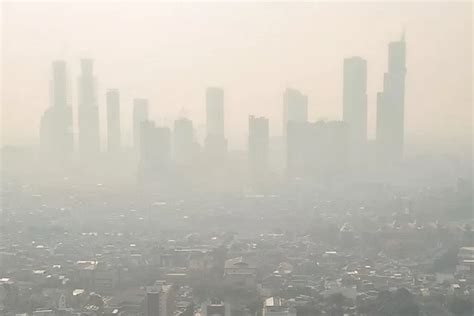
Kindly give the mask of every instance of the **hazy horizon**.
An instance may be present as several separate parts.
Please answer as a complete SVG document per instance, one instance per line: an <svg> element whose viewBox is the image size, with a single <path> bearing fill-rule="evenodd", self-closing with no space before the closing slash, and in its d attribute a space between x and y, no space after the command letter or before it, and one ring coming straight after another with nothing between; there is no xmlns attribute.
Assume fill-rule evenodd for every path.
<svg viewBox="0 0 474 316"><path fill-rule="evenodd" d="M472 78L472 2L421 2L245 1L200 2L196 1L118 2L106 0L62 3L32 2L2 4L2 130L0 149L0 314L7 316L369 316L474 316L474 235L472 123Z"/></svg>
<svg viewBox="0 0 474 316"><path fill-rule="evenodd" d="M407 147L434 145L441 151L447 148L451 152L470 149L472 140L472 9L471 3L248 3L60 3L3 3L2 26L2 145L33 145L38 143L38 133L41 114L49 105L49 91L52 60L62 59L67 62L69 72L70 102L74 110L74 127L77 128L77 82L80 58L93 58L95 63L94 72L97 77L102 139L105 135L105 91L110 88L120 89L124 144L130 144L132 98L149 98L151 118L168 126L178 117L185 116L193 120L198 137L202 141L205 124L205 88L218 85L224 89L226 132L230 149L243 149L246 145L248 115L263 115L270 119L270 136L281 136L282 95L286 86L298 89L309 96L309 120L342 118L342 66L344 57L360 56L368 61L368 137L373 140L375 131L376 93L382 89L384 73L387 69L388 42L399 40L404 30L406 34L407 58L405 136Z"/></svg>

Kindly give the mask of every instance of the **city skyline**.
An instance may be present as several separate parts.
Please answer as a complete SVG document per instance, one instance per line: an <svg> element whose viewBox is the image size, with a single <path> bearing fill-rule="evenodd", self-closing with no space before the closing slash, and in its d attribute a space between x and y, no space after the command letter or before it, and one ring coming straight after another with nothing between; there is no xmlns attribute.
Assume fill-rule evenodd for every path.
<svg viewBox="0 0 474 316"><path fill-rule="evenodd" d="M282 171L289 179L298 178L330 179L373 164L386 167L399 164L404 160L404 151L406 48L404 33L401 38L388 44L388 69L383 78L384 88L377 96L377 132L375 142L370 146L367 140L367 96L366 92L367 70L367 61L358 56L343 59L343 120L320 120L312 121L308 119L308 96L294 88L286 88L282 95L283 128L280 134L282 145L272 156L272 160L284 156L286 160ZM230 167L226 133L225 114L225 90L220 87L208 87L205 92L206 134L202 144L196 137L193 121L183 116L175 120L172 129L151 119L149 101L145 98L134 98L132 122L133 143L129 146L121 144L120 95L118 89L109 89L106 93L107 121L106 148L100 148L100 140L96 82L98 78L94 75L92 59L81 59L81 75L78 82L79 97L78 104L78 156L80 165L98 166L100 151L111 153L115 159L121 159L130 146L138 159L138 176L141 181L153 181L173 178L173 171L184 172L201 167L224 170ZM65 61L52 61L53 79L51 83L51 106L44 113L41 119L41 153L45 161L53 161L51 157L64 166L73 162L74 145L71 139L71 117L54 114L60 110L72 112L68 107L66 83L67 78ZM261 189L276 170L270 167L270 146L274 150L270 140L270 120L264 116L259 117L248 113L247 168L255 188ZM69 143L65 147L63 139L68 139Z"/></svg>
<svg viewBox="0 0 474 316"><path fill-rule="evenodd" d="M196 63L196 72L184 80L182 86L176 85L177 79L189 71L185 63L180 69L168 56L177 49L173 44L159 52L161 57L146 58L133 64L134 70L130 69L131 64L125 53L109 54L106 59L101 45L93 46L95 35L84 30L80 46L90 49L88 53L79 52L72 36L66 59L61 57L62 53L53 53L57 44L34 59L65 59L70 67L70 82L77 76L78 60L82 57L92 57L95 61L95 71L99 76L99 101L101 122L105 117L105 90L111 88L118 88L121 92L122 117L127 117L131 111L132 98L143 96L149 99L154 109L152 119L171 127L175 118L182 116L194 119L198 140L205 137L205 115L202 96L207 86L222 86L226 92L226 116L232 118L226 123L230 132L226 134L229 150L245 149L246 114L269 117L271 124L271 137L278 135L281 130L281 91L288 87L298 89L308 96L308 117L313 121L319 118L342 119L342 59L352 56L360 56L367 60L368 138L375 139L376 93L382 90L382 77L387 68L386 47L387 43L398 39L405 28L408 61L407 90L406 103L410 105L406 114L406 135L409 148L417 150L416 145L437 144L433 147L446 148L448 143L455 147L450 149L469 146L470 134L470 97L467 93L469 89L462 78L470 78L465 66L462 71L458 65L463 61L470 63L465 57L463 49L447 49L440 41L442 33L456 34L455 38L443 39L446 46L450 41L456 45L464 45L470 33L460 27L467 17L462 15L462 5L436 4L421 8L415 5L404 4L400 7L404 14L400 17L391 13L389 4L383 5L368 4L354 7L355 11L348 21L360 15L363 7L368 9L367 24L372 23L381 27L382 36L371 30L363 34L358 33L354 40L346 40L350 33L347 28L343 28L334 35L333 41L318 33L312 36L305 53L296 51L288 55L286 62L272 50L267 50L269 59L261 61L255 69L263 70L248 81L250 63L244 64L243 80L241 89L236 89L234 78L238 73L222 72L220 76L212 65L207 74L200 69L207 64ZM19 130L10 127L19 120L17 109L27 106L32 109L23 119L36 131L39 123L31 117L38 110L43 111L48 99L44 92L39 91L41 83L19 99L15 79L4 84L4 109L5 122L2 135L3 143L24 145L37 143L37 138L30 128ZM306 20L311 16L326 13L330 15L339 6L298 4L288 12L294 14L304 9L306 13L301 20L282 34L281 48L288 53L289 35L298 35L293 44L301 45L300 39L305 31L315 32L319 29ZM13 13L6 16L5 56L8 60L15 61L11 54L23 47L21 42L14 44L9 40L17 30L10 19L17 14L40 12L48 7L27 6L25 11L17 11L11 3L4 11ZM252 4L255 13L264 8L269 10L269 16L257 23L254 14L244 13L242 6L234 5L238 16L248 16L249 22L263 27L279 15L285 6ZM169 5L162 8L168 13L181 17L196 13L198 21L197 6L190 5L178 6ZM38 70L50 66L34 66L26 59L21 67L15 62L10 62L4 70L7 76L17 64L16 72L24 75L26 64L40 78ZM424 38L419 36L423 22L431 21L436 13L443 8L446 14L437 26L422 30L427 33ZM229 7L202 5L202 11L228 13ZM127 81L117 76L111 77L110 68L121 68L129 73ZM124 122L123 127L123 144L131 143L130 123ZM217 50L216 65L224 66L222 58L235 53ZM374 10L384 13L387 21L374 21L371 15ZM205 29L203 41L208 44L217 31ZM77 86L69 83L72 105L76 101ZM81 5L67 7L66 13L75 12L80 15L83 9ZM441 59L457 61L450 69L436 61ZM306 71L301 71L301 63L295 61L295 56L305 57ZM155 69L160 60L170 62L168 68ZM249 53L257 53L256 57L261 57L264 50L251 47ZM455 110L448 112L448 107L444 106L449 96ZM214 43L209 47L216 49L229 41L224 38L222 44ZM460 83L457 94L452 94L454 81ZM237 62L243 62L240 51L236 52ZM421 121L427 111L436 113ZM323 86L320 80L323 74L328 78ZM254 43L250 40L238 39L239 43ZM439 70L430 69L427 73L426 67L436 65ZM28 23L21 31L26 36L28 31ZM59 39L64 37L57 31L52 31ZM342 38L347 46L336 45ZM122 12L121 6L111 7L118 12ZM261 82L260 87L252 82L258 78ZM40 102L30 102L32 94ZM134 12L122 15L131 19ZM131 59L136 53L126 50ZM453 117L448 122L441 119L447 116ZM105 28L98 32L104 34L110 31ZM457 58L447 57L456 51ZM442 70L447 76L435 75ZM429 34L441 34L435 39ZM139 83L144 87L139 89L134 83ZM282 67L278 72L277 59ZM183 33L183 40L191 35ZM427 87L421 90L421 81ZM273 33L269 33L268 40L273 38ZM335 56L327 55L330 49ZM443 21L450 24L443 28ZM138 30L130 29L131 35ZM8 104L19 104L15 108ZM105 123L99 127L104 131ZM421 55L430 57L420 59ZM453 22L455 15L458 21Z"/></svg>
<svg viewBox="0 0 474 316"><path fill-rule="evenodd" d="M2 1L2 121L0 149L0 316L474 316L474 225L472 72L473 2L401 2L269 1L74 1L69 3Z"/></svg>
<svg viewBox="0 0 474 316"><path fill-rule="evenodd" d="M317 174L335 171L344 167L348 163L367 161L368 156L367 130L366 61L358 55L344 59L343 89L343 120L317 120L312 123L308 119L308 96L294 88L286 88L282 97L283 128L280 135L286 152L286 173L294 175L302 175L311 170ZM375 154L380 164L403 161L406 55L405 37L403 33L401 40L388 43L388 71L384 76L384 90L377 95L377 133L375 141ZM133 140L131 147L140 155L140 165L153 165L159 161L173 161L180 165L190 156L198 154L200 143L196 138L192 120L182 116L174 121L173 137L169 127L150 120L149 100L145 98L133 98L132 126ZM93 162L101 151L116 152L128 147L121 144L120 97L118 89L108 89L106 93L107 120L106 147L101 149L99 124L96 84L92 59L81 59L81 75L78 82L79 97L78 104L78 149L80 162ZM47 155L63 155L63 160L74 151L74 145L70 139L67 148L52 149L50 144L61 143L55 139L70 137L70 133L74 134L74 129L54 127L71 125L71 117L51 117L51 110L67 107L66 66L65 61L52 61L53 80L51 86L52 108L48 108L43 115L40 131L42 153ZM226 160L228 152L225 123L225 91L220 87L208 87L205 94L206 108L206 135L202 144L206 159L219 164ZM268 159L270 143L269 119L263 116L257 117L249 113L247 150L250 170L255 175L268 173ZM161 148L148 148L161 144ZM161 163L161 170L167 163ZM341 160L341 156L350 158Z"/></svg>

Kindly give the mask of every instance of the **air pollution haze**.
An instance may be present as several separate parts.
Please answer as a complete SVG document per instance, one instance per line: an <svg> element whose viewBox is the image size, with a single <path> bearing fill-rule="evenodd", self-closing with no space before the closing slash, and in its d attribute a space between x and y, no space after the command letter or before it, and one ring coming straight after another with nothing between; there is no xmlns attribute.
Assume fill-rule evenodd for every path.
<svg viewBox="0 0 474 316"><path fill-rule="evenodd" d="M399 39L405 31L407 46L407 92L406 131L408 143L450 145L454 142L467 147L471 142L472 36L470 3L328 3L324 2L278 3L239 2L233 3L89 3L7 3L3 4L3 99L4 143L37 144L38 117L49 103L49 75L51 60L67 60L71 87L70 100L74 106L77 99L76 79L79 75L79 58L93 58L98 79L98 97L101 105L105 103L105 90L110 87L119 88L122 94L124 116L132 112L132 97L141 96L150 99L152 117L168 124L181 114L192 117L201 131L205 126L203 92L207 86L222 86L226 92L226 125L231 148L245 148L246 113L268 116L273 121L271 135L279 135L281 128L281 93L287 87L296 87L309 96L309 117L314 120L321 118L342 119L342 61L344 57L361 56L367 60L367 77L369 138L375 138L376 93L382 89L382 78L387 66L387 43ZM130 123L124 119L124 133L130 137ZM104 105L100 106L101 119L105 119Z"/></svg>
<svg viewBox="0 0 474 316"><path fill-rule="evenodd" d="M474 315L474 238L472 170L473 9L472 2L339 2L323 1L123 2L108 1L2 2L2 55L0 259L0 314L43 316L172 316L305 316Z"/></svg>

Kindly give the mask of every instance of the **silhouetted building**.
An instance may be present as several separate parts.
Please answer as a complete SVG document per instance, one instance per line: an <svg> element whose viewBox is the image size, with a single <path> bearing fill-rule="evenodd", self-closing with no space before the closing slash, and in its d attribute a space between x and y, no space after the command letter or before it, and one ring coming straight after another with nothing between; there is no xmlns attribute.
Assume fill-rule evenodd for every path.
<svg viewBox="0 0 474 316"><path fill-rule="evenodd" d="M331 177L340 173L346 168L347 163L349 132L346 123L341 121L320 121L312 123L288 121L287 146L287 174L291 177L306 177L310 176L325 177Z"/></svg>
<svg viewBox="0 0 474 316"><path fill-rule="evenodd" d="M384 80L383 91L377 94L377 124L376 133L378 157L381 162L396 162L401 160L403 156L404 132L405 83L405 79L406 69L405 64L406 46L404 37L399 41L389 43L388 72L384 74Z"/></svg>
<svg viewBox="0 0 474 316"><path fill-rule="evenodd" d="M62 163L66 162L70 159L74 149L73 133L72 126L72 109L68 102L67 79L67 74L66 63L63 61L53 61L52 68L51 93L50 98L51 104L45 112L42 117L40 125L40 144L42 153L45 159L53 163Z"/></svg>
<svg viewBox="0 0 474 316"><path fill-rule="evenodd" d="M173 145L174 161L179 165L190 165L196 158L197 148L197 144L194 137L194 130L192 121L185 118L181 118L174 121Z"/></svg>
<svg viewBox="0 0 474 316"><path fill-rule="evenodd" d="M201 310L201 315L204 316L230 316L231 314L231 308L229 304L217 299L213 299L202 303Z"/></svg>
<svg viewBox="0 0 474 316"><path fill-rule="evenodd" d="M223 88L211 87L206 90L206 132L205 147L206 153L211 162L224 162L227 151L227 141L224 134L224 93Z"/></svg>
<svg viewBox="0 0 474 316"><path fill-rule="evenodd" d="M92 159L96 157L100 151L99 113L96 92L96 85L95 78L93 74L93 60L89 59L81 59L81 74L79 78L79 99L78 112L79 142L79 151L81 159L86 160Z"/></svg>
<svg viewBox="0 0 474 316"><path fill-rule="evenodd" d="M308 97L299 91L295 89L287 88L284 93L283 100L283 135L285 138L287 131L287 125L289 121L300 122L307 122L308 118Z"/></svg>
<svg viewBox="0 0 474 316"><path fill-rule="evenodd" d="M166 127L157 127L153 121L142 121L140 129L140 170L143 174L143 176L148 176L152 177L157 174L161 174L169 168L171 157L171 136L170 129Z"/></svg>
<svg viewBox="0 0 474 316"><path fill-rule="evenodd" d="M367 140L367 61L359 57L344 58L343 89L343 119L347 124L350 133L351 149L353 153L359 156Z"/></svg>
<svg viewBox="0 0 474 316"><path fill-rule="evenodd" d="M170 284L166 284L157 280L153 286L147 287L147 291L145 304L146 308L145 313L146 316L170 316L174 315L176 308L176 291L174 287Z"/></svg>
<svg viewBox="0 0 474 316"><path fill-rule="evenodd" d="M120 149L121 143L120 113L120 98L119 91L115 89L110 89L112 90L107 91L106 97L107 109L107 148L109 152L114 152Z"/></svg>
<svg viewBox="0 0 474 316"><path fill-rule="evenodd" d="M288 304L288 303L281 298L279 297L270 297L265 300L262 312L262 316L296 316L297 314L296 309Z"/></svg>
<svg viewBox="0 0 474 316"><path fill-rule="evenodd" d="M348 161L349 139L349 132L347 124L342 121L320 121L310 124L310 134L309 138L311 143L308 147L309 151L308 156L310 169L310 173L319 176L330 177L341 174L347 166Z"/></svg>
<svg viewBox="0 0 474 316"><path fill-rule="evenodd" d="M287 122L286 137L286 168L288 176L303 176L307 158L307 146L309 142L309 123L307 122L296 121L292 120Z"/></svg>
<svg viewBox="0 0 474 316"><path fill-rule="evenodd" d="M206 92L206 111L207 119L206 121L207 135L217 135L224 136L224 92L222 88L214 87L209 87Z"/></svg>
<svg viewBox="0 0 474 316"><path fill-rule="evenodd" d="M140 135L141 123L148 120L149 114L149 107L147 99L137 98L133 100L133 145L136 149L140 149Z"/></svg>
<svg viewBox="0 0 474 316"><path fill-rule="evenodd" d="M267 118L261 117L249 116L248 156L249 160L250 170L253 177L260 177L266 173L268 168L269 142L269 122Z"/></svg>
<svg viewBox="0 0 474 316"><path fill-rule="evenodd" d="M244 258L242 256L230 259L225 261L224 269L223 282L228 285L237 288L251 288L255 286L257 271L255 264Z"/></svg>

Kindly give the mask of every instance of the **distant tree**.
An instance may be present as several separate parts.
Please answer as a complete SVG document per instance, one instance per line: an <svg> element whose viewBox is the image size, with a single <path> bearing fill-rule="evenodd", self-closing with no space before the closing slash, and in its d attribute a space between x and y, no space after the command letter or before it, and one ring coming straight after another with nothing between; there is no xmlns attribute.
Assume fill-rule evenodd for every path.
<svg viewBox="0 0 474 316"><path fill-rule="evenodd" d="M438 258L435 259L433 265L434 272L454 271L456 267L457 261L458 248L456 247L452 247L445 252Z"/></svg>
<svg viewBox="0 0 474 316"><path fill-rule="evenodd" d="M308 303L302 306L298 306L297 309L297 316L317 316L322 315L322 313L316 305L312 302L308 302Z"/></svg>
<svg viewBox="0 0 474 316"><path fill-rule="evenodd" d="M341 293L333 293L335 294L331 294L327 299L328 304L333 305L341 306L344 304L345 298L343 294Z"/></svg>
<svg viewBox="0 0 474 316"><path fill-rule="evenodd" d="M456 296L449 299L448 304L448 308L450 312L457 316L470 316L474 315L474 307L472 302L465 298L457 297Z"/></svg>
<svg viewBox="0 0 474 316"><path fill-rule="evenodd" d="M247 306L247 307L252 314L253 315L255 315L261 313L262 307L262 301L257 297L252 300L251 300Z"/></svg>
<svg viewBox="0 0 474 316"><path fill-rule="evenodd" d="M180 316L194 316L194 309L195 307L193 303L190 303L186 308L181 314Z"/></svg>
<svg viewBox="0 0 474 316"><path fill-rule="evenodd" d="M381 316L417 316L420 314L419 307L415 300L413 296L408 290L404 288L400 288L394 293L387 291L383 291L379 293L376 304L377 308L377 312L376 315Z"/></svg>
<svg viewBox="0 0 474 316"><path fill-rule="evenodd" d="M395 304L397 313L395 315L404 316L415 316L419 315L419 307L414 298L412 294L405 288L400 288L395 292L394 297Z"/></svg>

